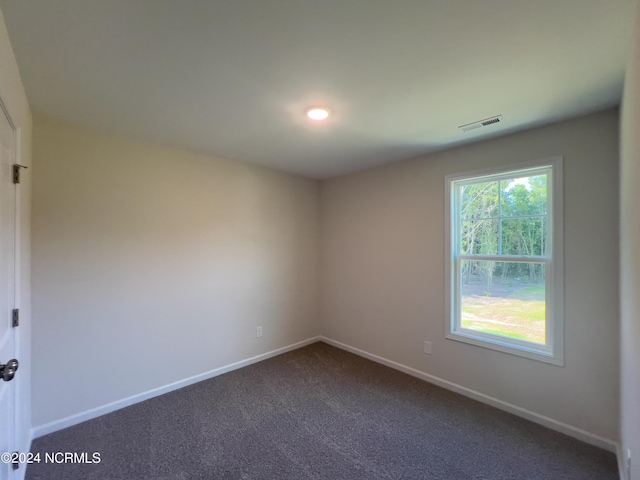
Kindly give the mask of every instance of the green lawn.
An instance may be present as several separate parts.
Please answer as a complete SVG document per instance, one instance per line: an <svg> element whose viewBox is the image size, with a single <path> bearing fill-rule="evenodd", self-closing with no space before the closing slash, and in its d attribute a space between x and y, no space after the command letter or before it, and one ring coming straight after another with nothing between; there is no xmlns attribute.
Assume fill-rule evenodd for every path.
<svg viewBox="0 0 640 480"><path fill-rule="evenodd" d="M462 327L477 331L541 344L545 344L545 311L544 286L529 286L520 289L507 297L498 297L471 295L462 297Z"/></svg>

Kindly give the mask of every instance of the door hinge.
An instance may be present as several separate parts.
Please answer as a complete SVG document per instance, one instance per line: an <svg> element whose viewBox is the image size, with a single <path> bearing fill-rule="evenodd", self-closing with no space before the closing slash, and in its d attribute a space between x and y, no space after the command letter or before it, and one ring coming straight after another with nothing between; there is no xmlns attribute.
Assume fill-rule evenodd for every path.
<svg viewBox="0 0 640 480"><path fill-rule="evenodd" d="M14 470L18 470L20 465L19 461L20 453L19 451L14 451L13 454L12 469Z"/></svg>
<svg viewBox="0 0 640 480"><path fill-rule="evenodd" d="M19 309L13 309L12 314L12 327L14 327L14 328L19 326Z"/></svg>
<svg viewBox="0 0 640 480"><path fill-rule="evenodd" d="M29 167L18 164L14 164L13 167L13 183L15 184L19 184L20 182L20 169L23 168L25 169Z"/></svg>

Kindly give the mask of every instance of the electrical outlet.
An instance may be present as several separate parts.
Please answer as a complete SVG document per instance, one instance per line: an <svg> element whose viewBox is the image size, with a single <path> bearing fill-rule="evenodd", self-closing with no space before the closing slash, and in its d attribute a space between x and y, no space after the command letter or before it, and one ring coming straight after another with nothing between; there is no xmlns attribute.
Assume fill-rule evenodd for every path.
<svg viewBox="0 0 640 480"><path fill-rule="evenodd" d="M431 342L425 341L424 344L424 353L429 355L432 353L431 350Z"/></svg>
<svg viewBox="0 0 640 480"><path fill-rule="evenodd" d="M256 337L258 338L262 337L262 326L258 326L256 329Z"/></svg>

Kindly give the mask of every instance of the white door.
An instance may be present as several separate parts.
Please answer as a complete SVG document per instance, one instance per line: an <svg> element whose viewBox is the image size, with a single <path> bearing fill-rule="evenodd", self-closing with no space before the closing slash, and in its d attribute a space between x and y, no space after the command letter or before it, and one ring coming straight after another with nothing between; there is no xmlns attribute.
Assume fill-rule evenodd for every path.
<svg viewBox="0 0 640 480"><path fill-rule="evenodd" d="M12 313L15 306L15 247L16 237L15 233L16 217L16 187L13 183L13 165L16 160L16 139L15 130L4 108L0 108L0 364L7 364L9 360L14 359L15 349L15 330L12 326ZM16 450L15 437L15 422L16 392L15 381L4 381L0 375L0 455L6 452L12 452ZM14 472L11 464L6 462L6 456L0 460L0 480L8 480L14 477ZM0 98L0 107L3 106Z"/></svg>

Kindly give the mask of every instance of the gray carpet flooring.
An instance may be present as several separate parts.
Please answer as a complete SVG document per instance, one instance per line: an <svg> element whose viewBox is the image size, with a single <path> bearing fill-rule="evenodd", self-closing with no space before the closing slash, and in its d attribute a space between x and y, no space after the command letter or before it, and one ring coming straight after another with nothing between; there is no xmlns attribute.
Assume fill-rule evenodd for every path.
<svg viewBox="0 0 640 480"><path fill-rule="evenodd" d="M129 480L256 479L282 480L295 479L420 479L475 480L502 479L597 480L618 479L615 455L323 343L318 343L226 374L138 404L35 440L31 452L49 453L54 452L100 453L100 464L32 464L27 471L27 479Z"/></svg>

